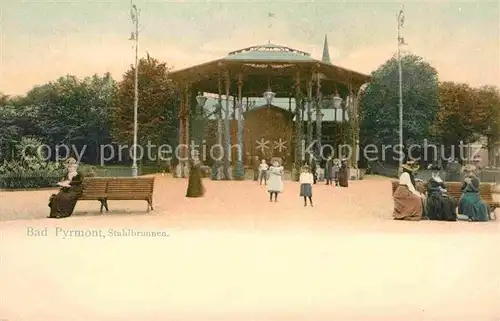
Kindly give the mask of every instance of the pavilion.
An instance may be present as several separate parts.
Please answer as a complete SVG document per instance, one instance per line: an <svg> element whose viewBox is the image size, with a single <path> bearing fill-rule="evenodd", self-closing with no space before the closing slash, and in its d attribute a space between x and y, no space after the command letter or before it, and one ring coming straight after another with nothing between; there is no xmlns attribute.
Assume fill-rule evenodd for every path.
<svg viewBox="0 0 500 321"><path fill-rule="evenodd" d="M216 138L208 144L223 146L225 177L229 178L230 159L236 159L236 177L241 179L243 175L243 167L250 157L280 157L284 159L286 168L297 170L304 161L304 147L315 141L318 152L325 136L337 137L328 143L349 145L356 151L359 144L358 107L360 89L370 81L370 76L334 65L330 60L326 35L322 60L313 59L309 53L284 46L269 43L250 47L231 52L227 56L220 59L172 72L169 74L181 92L179 143L189 146L192 141L201 143L209 131L210 124L215 124ZM213 113L204 106L210 93L216 98ZM234 143L244 147L234 158L231 147ZM329 130L322 131L323 122L335 123ZM269 141L268 150L263 150L262 145L257 142L262 140ZM351 157L349 166L353 169L357 169L356 159ZM276 149L279 139L287 145ZM263 104L255 103L259 96L264 98ZM283 106L283 99L288 100L288 106ZM215 116L215 121L210 122L210 115Z"/></svg>

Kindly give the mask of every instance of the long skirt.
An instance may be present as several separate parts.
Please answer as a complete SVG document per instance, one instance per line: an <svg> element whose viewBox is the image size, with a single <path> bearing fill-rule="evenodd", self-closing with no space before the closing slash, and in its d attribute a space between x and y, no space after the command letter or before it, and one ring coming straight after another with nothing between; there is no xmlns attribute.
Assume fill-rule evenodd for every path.
<svg viewBox="0 0 500 321"><path fill-rule="evenodd" d="M338 173L338 176L339 186L344 187L348 187L348 169L346 168L341 168Z"/></svg>
<svg viewBox="0 0 500 321"><path fill-rule="evenodd" d="M467 215L471 220L476 221L489 221L489 207L485 202L481 200L479 193L475 192L466 192L462 194L459 202L458 209L459 214Z"/></svg>
<svg viewBox="0 0 500 321"><path fill-rule="evenodd" d="M194 198L198 197L202 197L205 193L205 189L202 182L202 175L200 166L196 166L191 169L190 175L188 179L188 186L186 194L186 197Z"/></svg>
<svg viewBox="0 0 500 321"><path fill-rule="evenodd" d="M49 218L62 218L71 216L73 212L76 205L77 201L81 194L81 193L71 190L67 191L61 190L58 194L54 194L50 197L49 202L50 211Z"/></svg>
<svg viewBox="0 0 500 321"><path fill-rule="evenodd" d="M300 187L300 196L303 197L312 197L312 185L307 183L305 184L301 184Z"/></svg>
<svg viewBox="0 0 500 321"><path fill-rule="evenodd" d="M418 196L409 191L407 186L399 185L393 195L394 203L394 207L393 218L397 220L409 220L416 221L421 220L423 213L422 199Z"/></svg>
<svg viewBox="0 0 500 321"><path fill-rule="evenodd" d="M457 221L457 216L456 210L457 208L457 204L454 198L448 195L443 194L439 193L433 193L428 196L426 209L427 218L431 220L448 221Z"/></svg>

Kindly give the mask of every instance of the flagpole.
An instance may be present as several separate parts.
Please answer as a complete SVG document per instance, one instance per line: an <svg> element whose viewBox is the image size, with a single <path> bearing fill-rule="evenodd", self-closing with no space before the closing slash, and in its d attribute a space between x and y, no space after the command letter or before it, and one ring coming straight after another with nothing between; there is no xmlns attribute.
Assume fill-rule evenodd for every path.
<svg viewBox="0 0 500 321"><path fill-rule="evenodd" d="M399 82L399 144L402 152L403 150L403 92L402 88L403 78L402 68L401 53L401 47L404 43L404 39L401 35L401 29L404 23L404 7L400 11L397 17L398 23L398 35L397 39L398 41L397 58L398 62ZM403 163L403 159L400 155L399 162L399 169L401 169Z"/></svg>
<svg viewBox="0 0 500 321"><path fill-rule="evenodd" d="M135 24L135 63L134 86L134 116L133 139L133 146L134 150L132 170L132 177L138 177L137 155L137 151L138 121L138 70L139 66L138 61L139 32L139 12L135 4L132 4L132 19Z"/></svg>

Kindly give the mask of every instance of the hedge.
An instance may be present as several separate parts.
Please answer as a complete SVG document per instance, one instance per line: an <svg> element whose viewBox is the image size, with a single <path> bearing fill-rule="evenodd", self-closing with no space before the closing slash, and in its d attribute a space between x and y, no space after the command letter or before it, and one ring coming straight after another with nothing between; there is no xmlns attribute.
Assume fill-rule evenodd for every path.
<svg viewBox="0 0 500 321"><path fill-rule="evenodd" d="M5 173L0 175L0 189L12 189L35 188L55 187L57 184L65 174L65 170L61 169L59 170L54 170L50 171L42 170L32 170L20 171Z"/></svg>

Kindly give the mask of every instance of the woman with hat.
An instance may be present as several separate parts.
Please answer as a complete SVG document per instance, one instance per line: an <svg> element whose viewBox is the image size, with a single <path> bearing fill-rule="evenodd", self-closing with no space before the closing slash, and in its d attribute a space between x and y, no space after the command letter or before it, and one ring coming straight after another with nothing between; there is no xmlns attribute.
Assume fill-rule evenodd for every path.
<svg viewBox="0 0 500 321"><path fill-rule="evenodd" d="M407 163L402 165L402 173L399 179L399 185L393 194L394 204L393 218L397 220L409 220L416 221L421 220L423 213L423 203L422 201L423 195L415 189L415 184L414 173L418 170L419 166L413 161L408 161Z"/></svg>
<svg viewBox="0 0 500 321"><path fill-rule="evenodd" d="M203 185L202 179L203 177L201 168L202 164L199 158L199 153L192 153L194 154L189 161L190 166L188 182L188 189L187 187L186 197L193 198L202 197L205 193L205 189Z"/></svg>
<svg viewBox="0 0 500 321"><path fill-rule="evenodd" d="M467 164L462 170L465 174L464 182L462 188L462 195L459 201L458 208L458 220L481 221L489 221L489 206L480 198L480 179L475 175L476 166Z"/></svg>
<svg viewBox="0 0 500 321"><path fill-rule="evenodd" d="M278 193L283 192L283 181L284 169L281 165L279 161L276 159L272 161L272 165L269 169L269 177L268 181L267 190L270 196L270 201L272 202L274 194L274 201L277 202Z"/></svg>
<svg viewBox="0 0 500 321"><path fill-rule="evenodd" d="M426 217L431 220L452 221L457 221L457 216L456 211L457 205L456 201L452 196L448 194L445 183L444 183L439 174L440 167L430 166L429 169L433 170L437 170L437 172L433 172L431 177L427 183Z"/></svg>
<svg viewBox="0 0 500 321"><path fill-rule="evenodd" d="M303 197L304 201L304 206L307 206L307 199L309 199L310 204L311 208L313 206L312 197L312 187L314 180L313 175L310 171L310 167L307 165L303 165L299 180L300 184L300 196Z"/></svg>
<svg viewBox="0 0 500 321"><path fill-rule="evenodd" d="M339 167L338 178L339 186L342 187L348 187L349 171L347 164L347 160L344 158L343 160L342 158L340 169Z"/></svg>
<svg viewBox="0 0 500 321"><path fill-rule="evenodd" d="M61 188L58 194L52 194L49 200L49 204L50 212L48 218L62 218L71 216L78 200L81 196L83 192L83 188L82 184L83 180L82 174L78 173L72 177L71 180L58 183Z"/></svg>

